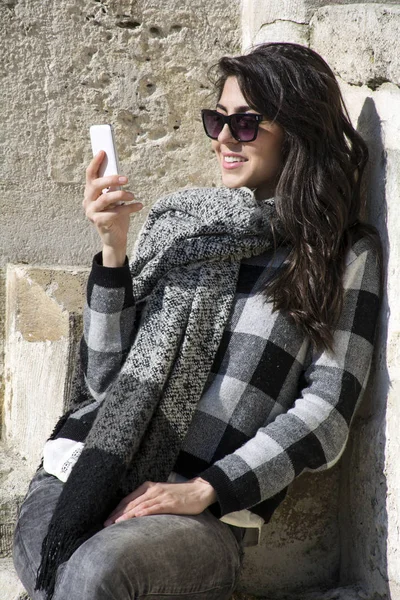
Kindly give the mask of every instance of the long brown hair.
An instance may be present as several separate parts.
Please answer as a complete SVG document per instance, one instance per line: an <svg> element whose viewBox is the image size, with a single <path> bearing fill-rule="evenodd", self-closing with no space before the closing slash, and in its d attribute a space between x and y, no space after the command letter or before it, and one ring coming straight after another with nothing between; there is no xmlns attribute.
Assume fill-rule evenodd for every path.
<svg viewBox="0 0 400 600"><path fill-rule="evenodd" d="M332 348L334 329L341 312L343 301L343 278L346 254L356 235L366 235L373 238L379 251L379 239L375 228L359 221L362 208L360 188L362 176L368 160L368 149L362 137L352 126L337 82L331 69L315 51L301 45L289 43L269 43L256 46L246 55L221 58L217 65L217 78L214 83L220 97L227 77L235 76L245 99L250 106L283 128L282 168L276 187L276 206L281 228L284 232L289 251L284 267L266 285L265 294L274 301L274 309L286 311L319 348Z"/></svg>

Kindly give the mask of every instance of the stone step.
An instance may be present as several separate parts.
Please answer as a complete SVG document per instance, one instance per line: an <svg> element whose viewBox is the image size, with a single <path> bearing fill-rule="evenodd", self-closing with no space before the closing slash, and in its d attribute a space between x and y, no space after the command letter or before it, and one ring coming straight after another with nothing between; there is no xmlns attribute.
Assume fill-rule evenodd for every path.
<svg viewBox="0 0 400 600"><path fill-rule="evenodd" d="M29 482L32 476L32 469L28 468L26 462L8 447L4 443L0 443L0 560L11 556L13 532L19 507L26 493Z"/></svg>
<svg viewBox="0 0 400 600"><path fill-rule="evenodd" d="M14 569L11 558L0 559L0 600L30 600L26 594L22 585L19 581Z"/></svg>

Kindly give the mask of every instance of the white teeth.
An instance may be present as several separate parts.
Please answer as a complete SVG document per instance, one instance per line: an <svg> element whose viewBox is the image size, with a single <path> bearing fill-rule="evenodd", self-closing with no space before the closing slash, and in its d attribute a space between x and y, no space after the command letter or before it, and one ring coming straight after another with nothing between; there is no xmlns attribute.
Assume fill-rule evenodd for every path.
<svg viewBox="0 0 400 600"><path fill-rule="evenodd" d="M231 163L236 162L245 162L245 159L241 158L242 157L229 156L225 156L224 158L225 162Z"/></svg>

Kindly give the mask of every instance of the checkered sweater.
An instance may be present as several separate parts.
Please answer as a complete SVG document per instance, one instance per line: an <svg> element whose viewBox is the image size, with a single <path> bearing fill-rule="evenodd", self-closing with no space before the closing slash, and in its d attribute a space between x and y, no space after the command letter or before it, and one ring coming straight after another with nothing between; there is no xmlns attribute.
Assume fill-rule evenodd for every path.
<svg viewBox="0 0 400 600"><path fill-rule="evenodd" d="M365 388L371 361L379 303L379 269L375 249L366 237L355 243L348 254L343 284L345 291L342 314L334 335L334 352L315 350L310 341L284 313L276 311L261 292L267 278L283 265L285 252L267 253L242 261L233 307L207 382L174 469L177 474L189 478L199 475L215 488L219 500L212 508L217 516L249 508L267 521L283 498L290 483L304 471L322 471L332 466L341 456L348 437L350 423ZM101 252L94 260L88 283L81 354L86 380L95 398L101 400L123 364L140 323L142 305L135 305L128 262L122 268L108 268L101 266Z"/></svg>

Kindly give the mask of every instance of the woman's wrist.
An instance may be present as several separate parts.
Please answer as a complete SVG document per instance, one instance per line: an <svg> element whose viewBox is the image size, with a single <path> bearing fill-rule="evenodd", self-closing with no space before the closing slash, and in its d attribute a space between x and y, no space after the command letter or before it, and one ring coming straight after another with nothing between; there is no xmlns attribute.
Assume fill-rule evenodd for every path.
<svg viewBox="0 0 400 600"><path fill-rule="evenodd" d="M201 494L204 501L207 502L207 507L217 501L217 495L215 490L211 484L200 477L196 477L190 481L195 483L199 486L199 490Z"/></svg>
<svg viewBox="0 0 400 600"><path fill-rule="evenodd" d="M124 266L126 255L126 245L122 248L118 249L108 246L104 245L102 251L102 258L103 266L107 267L116 268Z"/></svg>

